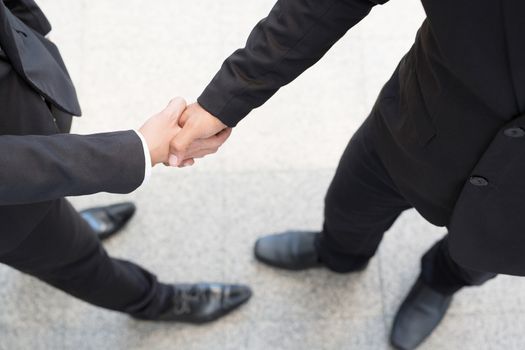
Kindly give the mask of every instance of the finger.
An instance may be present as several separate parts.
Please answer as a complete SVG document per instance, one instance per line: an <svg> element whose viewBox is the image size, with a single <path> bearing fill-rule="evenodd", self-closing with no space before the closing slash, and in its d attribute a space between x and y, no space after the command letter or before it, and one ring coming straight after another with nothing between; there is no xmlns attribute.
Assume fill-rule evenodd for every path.
<svg viewBox="0 0 525 350"><path fill-rule="evenodd" d="M188 119L190 116L189 109L182 113L182 114L178 121L179 125L179 126L183 127L186 123Z"/></svg>
<svg viewBox="0 0 525 350"><path fill-rule="evenodd" d="M203 149L196 151L192 153L187 153L186 157L195 159L199 158L202 158L208 155L216 153L218 149L216 148L209 148L207 149Z"/></svg>
<svg viewBox="0 0 525 350"><path fill-rule="evenodd" d="M195 135L195 131L188 122L178 133L171 142L170 147L170 152L173 156L177 158L177 165L180 165L180 161L188 158L186 155L188 149L192 143L196 139Z"/></svg>
<svg viewBox="0 0 525 350"><path fill-rule="evenodd" d="M168 105L164 110L163 112L164 112L170 117L177 121L186 108L186 101L182 98L180 97L176 97L170 101Z"/></svg>
<svg viewBox="0 0 525 350"><path fill-rule="evenodd" d="M228 127L229 128L224 129L216 135L217 142L221 145L230 137L233 129Z"/></svg>
<svg viewBox="0 0 525 350"><path fill-rule="evenodd" d="M193 157L192 155L197 153L203 150L211 149L215 148L219 148L220 144L214 139L211 138L207 139L198 139L192 142L188 148L186 152L186 158L190 158Z"/></svg>
<svg viewBox="0 0 525 350"><path fill-rule="evenodd" d="M205 139L198 139L193 141L189 147L187 151L187 155L188 157L192 154L200 150L206 149L219 148L229 137L233 129L229 128L222 131L215 135Z"/></svg>
<svg viewBox="0 0 525 350"><path fill-rule="evenodd" d="M191 159L187 159L182 162L180 166L182 169L182 167L186 167L194 165L195 162L193 158L189 158Z"/></svg>
<svg viewBox="0 0 525 350"><path fill-rule="evenodd" d="M211 142L207 139L196 139L190 144L187 150L186 150L188 154L191 153L193 153L201 149L208 148L209 148L208 144Z"/></svg>
<svg viewBox="0 0 525 350"><path fill-rule="evenodd" d="M177 167L179 164L178 158L177 156L173 154L169 154L168 161L168 166L173 167Z"/></svg>
<svg viewBox="0 0 525 350"><path fill-rule="evenodd" d="M191 157L186 159L179 164L177 163L180 163L175 160L173 160L177 158L172 155L169 156L169 161L162 164L166 165L164 166L175 167L182 167L189 166L194 164L194 159Z"/></svg>

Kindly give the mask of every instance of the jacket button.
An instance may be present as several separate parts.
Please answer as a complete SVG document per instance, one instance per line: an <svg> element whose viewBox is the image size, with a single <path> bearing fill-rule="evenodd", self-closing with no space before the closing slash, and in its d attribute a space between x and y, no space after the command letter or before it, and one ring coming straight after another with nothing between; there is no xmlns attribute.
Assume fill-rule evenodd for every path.
<svg viewBox="0 0 525 350"><path fill-rule="evenodd" d="M469 182L473 185L481 187L486 186L489 184L488 180L483 177L479 176L472 176L471 178L470 176Z"/></svg>
<svg viewBox="0 0 525 350"><path fill-rule="evenodd" d="M509 137L516 138L522 137L525 136L525 130L519 127L512 127L505 130L504 131L504 135Z"/></svg>

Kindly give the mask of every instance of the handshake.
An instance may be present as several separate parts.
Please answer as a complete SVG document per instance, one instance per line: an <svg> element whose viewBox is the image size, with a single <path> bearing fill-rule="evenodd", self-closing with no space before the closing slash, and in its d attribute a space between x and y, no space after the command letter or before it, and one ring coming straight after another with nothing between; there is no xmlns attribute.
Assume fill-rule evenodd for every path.
<svg viewBox="0 0 525 350"><path fill-rule="evenodd" d="M218 148L227 140L231 133L231 129L196 103L187 106L184 99L177 97L172 100L164 110L148 119L139 130L147 144L150 154L152 166L162 163L167 166L182 167L193 165L196 159L217 152Z"/></svg>

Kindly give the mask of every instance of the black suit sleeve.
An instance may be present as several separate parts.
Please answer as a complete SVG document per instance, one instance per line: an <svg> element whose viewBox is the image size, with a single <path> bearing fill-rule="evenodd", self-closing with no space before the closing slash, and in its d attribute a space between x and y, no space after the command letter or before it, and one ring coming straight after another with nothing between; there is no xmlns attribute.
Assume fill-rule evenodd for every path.
<svg viewBox="0 0 525 350"><path fill-rule="evenodd" d="M142 142L134 131L119 132L96 134L83 136L79 135L61 134L46 136L0 136L0 205L26 204L55 199L66 196L83 195L99 192L128 193L139 187L144 178L145 162Z"/></svg>
<svg viewBox="0 0 525 350"><path fill-rule="evenodd" d="M244 48L238 50L226 59L219 71L198 99L200 105L227 125L233 127L253 109L263 104L281 87L287 84L319 60L339 38L368 14L374 5L384 3L389 0L279 0L266 18L257 24L251 33Z"/></svg>

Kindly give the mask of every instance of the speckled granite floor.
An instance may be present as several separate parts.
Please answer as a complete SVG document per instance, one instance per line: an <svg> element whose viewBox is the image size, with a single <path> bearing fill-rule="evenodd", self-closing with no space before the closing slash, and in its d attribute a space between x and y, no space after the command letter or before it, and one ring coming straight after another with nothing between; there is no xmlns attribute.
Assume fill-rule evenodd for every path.
<svg viewBox="0 0 525 350"><path fill-rule="evenodd" d="M155 168L151 182L128 197L103 194L72 199L78 208L124 200L136 200L139 212L123 234L108 241L107 248L113 255L134 260L157 272L161 280L186 281L214 280L250 283L256 292L250 304L219 322L206 326L169 325L134 321L124 315L92 307L6 267L0 265L0 350L33 349L302 349L388 349L387 337L394 312L419 271L419 257L445 230L428 225L414 210L404 214L387 234L378 254L364 272L353 275L338 275L322 270L294 273L273 270L256 263L250 250L257 236L290 228L318 229L322 221L323 197L343 148L372 105L378 91L412 41L424 14L418 0L394 1L376 10L335 46L322 61L242 122L222 152L190 169L179 170ZM145 118L162 108L173 95L183 95L190 101L195 99L228 54L243 43L253 24L267 13L274 1L159 0L152 2L133 0L41 0L41 4L54 24L53 39L59 44L77 86L85 115L73 126L76 134L138 127ZM458 295L443 323L422 349L525 349L525 279L499 277L482 288L467 289Z"/></svg>

